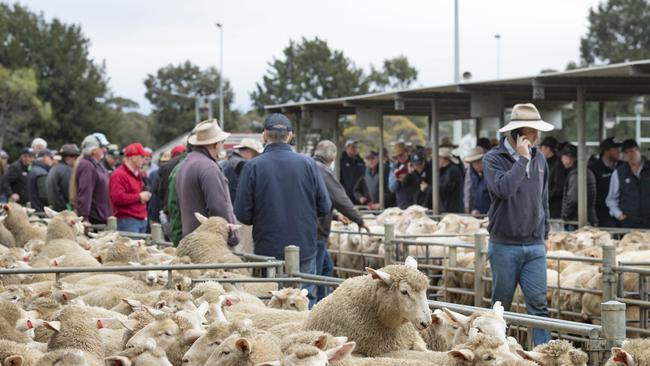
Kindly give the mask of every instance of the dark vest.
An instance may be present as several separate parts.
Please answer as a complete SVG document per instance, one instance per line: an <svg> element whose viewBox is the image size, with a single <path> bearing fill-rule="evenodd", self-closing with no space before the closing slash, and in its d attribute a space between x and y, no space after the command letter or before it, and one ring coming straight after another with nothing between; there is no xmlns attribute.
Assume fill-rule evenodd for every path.
<svg viewBox="0 0 650 366"><path fill-rule="evenodd" d="M647 224L650 219L650 167L650 162L645 161L644 166L640 173L640 179L633 174L628 163L624 163L617 169L620 186L619 207L624 214L633 220L640 220L641 223Z"/></svg>

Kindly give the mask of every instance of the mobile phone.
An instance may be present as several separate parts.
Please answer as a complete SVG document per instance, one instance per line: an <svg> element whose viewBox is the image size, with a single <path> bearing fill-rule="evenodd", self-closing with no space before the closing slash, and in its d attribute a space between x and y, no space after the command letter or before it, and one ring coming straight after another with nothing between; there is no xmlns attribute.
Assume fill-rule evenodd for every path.
<svg viewBox="0 0 650 366"><path fill-rule="evenodd" d="M519 134L515 131L517 130L512 130L510 133L512 138L513 138L516 143L518 140Z"/></svg>

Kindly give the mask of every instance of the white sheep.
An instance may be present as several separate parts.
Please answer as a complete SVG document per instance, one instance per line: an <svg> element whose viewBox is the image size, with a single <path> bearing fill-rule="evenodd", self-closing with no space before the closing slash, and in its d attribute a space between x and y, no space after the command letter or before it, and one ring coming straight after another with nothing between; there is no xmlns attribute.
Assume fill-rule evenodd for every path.
<svg viewBox="0 0 650 366"><path fill-rule="evenodd" d="M352 341L357 342L357 353L368 356L376 356L389 352L404 349L426 350L426 346L416 330L425 328L431 324L431 315L426 294L428 286L428 278L417 270L417 262L410 256L404 265L391 265L378 270L368 268L369 275L356 277L346 280L330 295L317 304L310 313L305 323L305 330L318 330L337 335L345 335Z"/></svg>

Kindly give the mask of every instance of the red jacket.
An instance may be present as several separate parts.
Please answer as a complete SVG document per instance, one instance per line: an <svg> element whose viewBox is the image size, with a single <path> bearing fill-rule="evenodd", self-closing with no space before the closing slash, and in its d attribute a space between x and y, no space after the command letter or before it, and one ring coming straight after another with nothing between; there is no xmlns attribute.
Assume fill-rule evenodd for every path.
<svg viewBox="0 0 650 366"><path fill-rule="evenodd" d="M144 183L140 175L136 175L128 168L126 163L123 163L115 170L110 177L110 197L114 216L118 218L133 218L144 221L147 217L147 208L146 203L141 203L140 194L144 188Z"/></svg>

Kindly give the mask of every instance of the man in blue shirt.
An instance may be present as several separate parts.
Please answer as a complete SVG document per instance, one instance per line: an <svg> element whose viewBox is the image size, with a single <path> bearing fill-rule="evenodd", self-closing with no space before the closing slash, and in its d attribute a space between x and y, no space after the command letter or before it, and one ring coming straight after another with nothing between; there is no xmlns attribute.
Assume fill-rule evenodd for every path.
<svg viewBox="0 0 650 366"><path fill-rule="evenodd" d="M552 125L541 120L539 113L533 104L519 104L514 106L510 123L498 131L507 133L498 146L487 153L484 158L484 175L492 200L488 213L490 239L488 253L492 274L492 303L499 301L509 311L517 284L521 286L529 315L548 316L545 242L549 229L548 178L548 166L543 154L531 147L539 140L539 131L549 131L553 129ZM551 335L543 329L533 329L533 341L535 345L547 342Z"/></svg>
<svg viewBox="0 0 650 366"><path fill-rule="evenodd" d="M300 271L304 273L316 274L316 265L318 218L330 213L331 203L324 182L313 159L293 152L289 143L293 137L291 121L283 114L276 113L267 117L264 124L263 139L266 146L262 154L246 163L240 175L234 209L237 219L244 224L253 226L253 237L255 244L255 253L280 259L284 259L284 247L291 245L300 246Z"/></svg>

